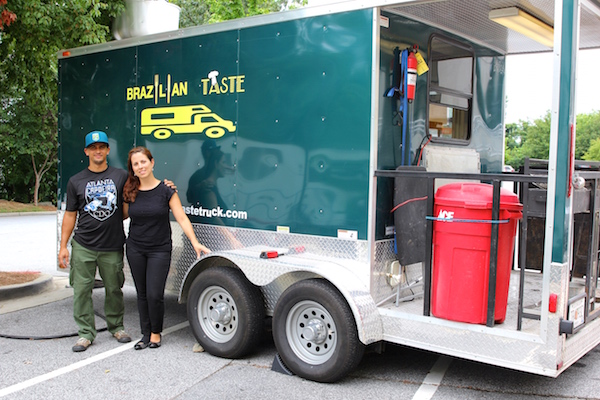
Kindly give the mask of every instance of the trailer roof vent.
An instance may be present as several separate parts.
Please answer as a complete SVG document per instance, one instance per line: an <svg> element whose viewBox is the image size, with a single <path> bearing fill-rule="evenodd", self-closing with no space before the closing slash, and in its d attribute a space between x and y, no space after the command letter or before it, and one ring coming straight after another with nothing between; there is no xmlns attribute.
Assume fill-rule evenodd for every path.
<svg viewBox="0 0 600 400"><path fill-rule="evenodd" d="M115 21L113 28L113 37L118 40L165 32L179 29L179 25L180 7L174 4L169 3L165 0L126 0L126 6L124 11Z"/></svg>

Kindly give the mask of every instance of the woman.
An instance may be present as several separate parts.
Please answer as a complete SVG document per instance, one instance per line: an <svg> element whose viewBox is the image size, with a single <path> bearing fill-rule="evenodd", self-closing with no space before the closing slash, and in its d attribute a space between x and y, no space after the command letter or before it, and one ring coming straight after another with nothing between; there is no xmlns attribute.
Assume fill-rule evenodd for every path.
<svg viewBox="0 0 600 400"><path fill-rule="evenodd" d="M169 208L191 243L198 257L203 253L210 253L209 249L198 242L190 222L183 210L178 194L153 175L154 160L149 150L144 147L135 147L129 152L128 161L129 175L124 187L124 215L131 218L129 233L126 243L126 253L137 292L137 301L143 338L135 344L134 348L138 351L147 347L156 348L161 347L161 333L163 328L164 308L164 291L170 266L172 244L169 214Z"/></svg>

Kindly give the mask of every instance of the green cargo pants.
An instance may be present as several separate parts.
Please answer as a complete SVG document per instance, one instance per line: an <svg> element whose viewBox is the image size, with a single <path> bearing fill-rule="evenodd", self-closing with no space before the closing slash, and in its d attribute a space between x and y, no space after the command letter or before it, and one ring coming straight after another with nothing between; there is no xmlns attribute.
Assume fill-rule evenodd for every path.
<svg viewBox="0 0 600 400"><path fill-rule="evenodd" d="M73 307L74 319L79 328L78 335L93 342L97 333L95 326L95 318L92 297L92 291L94 287L96 271L97 266L105 288L104 312L109 332L113 333L124 329L123 323L124 313L124 304L122 288L124 283L123 260L123 251L112 251L106 252L89 250L72 239L72 251L69 276L70 284L74 288Z"/></svg>

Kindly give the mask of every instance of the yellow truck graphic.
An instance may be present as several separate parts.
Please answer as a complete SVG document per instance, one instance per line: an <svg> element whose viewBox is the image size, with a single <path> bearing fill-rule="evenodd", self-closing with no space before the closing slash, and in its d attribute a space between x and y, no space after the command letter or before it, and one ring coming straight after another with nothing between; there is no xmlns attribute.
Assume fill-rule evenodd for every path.
<svg viewBox="0 0 600 400"><path fill-rule="evenodd" d="M220 138L227 132L235 132L236 127L232 121L223 119L203 104L193 105L164 107L148 108L142 110L141 117L141 135L148 135L153 134L156 139L167 139L173 134L200 134L204 133L208 138Z"/></svg>

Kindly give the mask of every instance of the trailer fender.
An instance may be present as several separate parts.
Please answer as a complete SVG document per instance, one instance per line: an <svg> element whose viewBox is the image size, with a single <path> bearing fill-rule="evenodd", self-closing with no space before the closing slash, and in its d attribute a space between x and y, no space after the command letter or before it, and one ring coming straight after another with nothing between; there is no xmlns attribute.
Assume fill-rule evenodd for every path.
<svg viewBox="0 0 600 400"><path fill-rule="evenodd" d="M184 278L179 297L180 304L186 302L190 286L198 274L207 268L214 266L229 266L240 269L251 283L260 287L264 294L266 308L272 310L282 292L291 285L301 280L318 277L326 280L341 293L347 302L354 316L360 341L366 345L383 340L383 325L376 305L369 292L367 284L354 274L352 269L336 261L308 259L291 257L271 260L262 260L257 257L250 258L244 254L233 254L229 252L214 252L209 255L198 260L187 272ZM343 260L344 263L356 263L350 260Z"/></svg>
<svg viewBox="0 0 600 400"><path fill-rule="evenodd" d="M212 253L207 256L205 256L195 261L188 269L183 279L179 292L178 303L182 304L187 302L189 290L196 277L203 271L208 268L216 266L228 266L240 269L237 265L227 258L216 255Z"/></svg>
<svg viewBox="0 0 600 400"><path fill-rule="evenodd" d="M359 340L366 345L383 340L383 325L378 311L373 299L364 284L357 279L354 275L348 274L345 269L345 274L336 274L333 264L325 267L318 273L303 271L296 271L283 274L267 285L262 286L264 292L269 292L265 297L265 301L273 301L272 307L274 307L281 294L289 287L296 283L307 279L316 278L320 278L326 281L333 287L342 294L353 313L358 332ZM275 296L273 287L277 287Z"/></svg>

